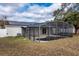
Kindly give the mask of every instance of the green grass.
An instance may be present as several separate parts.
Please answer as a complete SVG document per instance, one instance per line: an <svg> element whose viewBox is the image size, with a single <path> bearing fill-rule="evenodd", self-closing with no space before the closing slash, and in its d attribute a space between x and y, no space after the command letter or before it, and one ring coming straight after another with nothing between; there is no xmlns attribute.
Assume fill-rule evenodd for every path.
<svg viewBox="0 0 79 59"><path fill-rule="evenodd" d="M18 37L12 37L0 38L0 55L5 56L3 55L7 56L6 55L12 56L10 55L15 56L24 56L22 55L29 56L62 56L60 55L69 56L75 56L79 55L79 36L75 36L68 38L64 38L56 40L48 41L50 42L39 42L41 43L37 42L34 42L30 40L26 39L28 38Z"/></svg>

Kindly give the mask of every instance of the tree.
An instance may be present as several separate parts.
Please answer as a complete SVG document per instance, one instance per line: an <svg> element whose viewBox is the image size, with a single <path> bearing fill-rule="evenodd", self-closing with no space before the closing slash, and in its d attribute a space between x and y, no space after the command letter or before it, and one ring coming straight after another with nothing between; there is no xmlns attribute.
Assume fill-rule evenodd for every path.
<svg viewBox="0 0 79 59"><path fill-rule="evenodd" d="M71 24L73 24L73 25L75 28L75 33L76 35L79 28L79 12L75 11L69 11L71 12L67 12L62 20L65 22L67 22Z"/></svg>
<svg viewBox="0 0 79 59"><path fill-rule="evenodd" d="M9 24L7 20L6 22L6 18L8 17L4 16L3 15L3 19L0 20L0 26L1 28L5 28L5 25L8 24Z"/></svg>
<svg viewBox="0 0 79 59"><path fill-rule="evenodd" d="M54 18L55 16L55 21L56 21L59 15L61 10L59 9L55 10L53 13Z"/></svg>
<svg viewBox="0 0 79 59"><path fill-rule="evenodd" d="M55 16L54 21L63 21L60 19L62 19L64 15L64 11L62 7L61 9L58 9L53 12L53 13L54 18Z"/></svg>

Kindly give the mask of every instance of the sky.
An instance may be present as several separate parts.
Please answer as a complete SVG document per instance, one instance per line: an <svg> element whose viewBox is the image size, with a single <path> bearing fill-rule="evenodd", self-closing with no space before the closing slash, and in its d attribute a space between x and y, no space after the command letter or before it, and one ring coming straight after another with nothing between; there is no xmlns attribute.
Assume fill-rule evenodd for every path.
<svg viewBox="0 0 79 59"><path fill-rule="evenodd" d="M7 20L16 21L30 22L42 22L49 21L54 19L53 14L54 11L61 8L61 4L59 3L0 3L0 18L3 16L7 16Z"/></svg>

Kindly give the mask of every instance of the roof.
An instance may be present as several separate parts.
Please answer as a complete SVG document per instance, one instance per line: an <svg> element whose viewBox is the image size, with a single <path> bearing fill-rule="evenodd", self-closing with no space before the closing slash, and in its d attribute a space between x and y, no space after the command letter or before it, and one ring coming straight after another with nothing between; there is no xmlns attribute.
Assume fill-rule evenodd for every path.
<svg viewBox="0 0 79 59"><path fill-rule="evenodd" d="M24 22L12 21L6 21L0 20L0 24L3 25L1 24L5 25L3 24L7 25L11 25L20 26L27 26L31 24L34 24L36 22Z"/></svg>
<svg viewBox="0 0 79 59"><path fill-rule="evenodd" d="M13 25L20 26L27 26L31 24L34 24L34 22L19 22L13 21L9 21L9 25Z"/></svg>
<svg viewBox="0 0 79 59"><path fill-rule="evenodd" d="M38 27L44 24L45 23L36 23L28 25L28 27Z"/></svg>

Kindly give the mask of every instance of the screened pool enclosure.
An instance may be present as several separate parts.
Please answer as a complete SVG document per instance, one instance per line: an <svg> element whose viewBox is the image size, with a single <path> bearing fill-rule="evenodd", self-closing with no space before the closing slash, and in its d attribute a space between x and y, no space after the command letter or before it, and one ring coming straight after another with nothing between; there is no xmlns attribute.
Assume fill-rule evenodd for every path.
<svg viewBox="0 0 79 59"><path fill-rule="evenodd" d="M42 40L40 39L49 40L57 38L68 37L74 36L73 35L74 27L70 24L66 22L46 22L44 23L39 23L31 24L26 27L24 27L22 28L23 36L27 37L32 40L34 41L37 40Z"/></svg>

